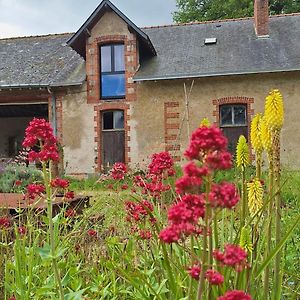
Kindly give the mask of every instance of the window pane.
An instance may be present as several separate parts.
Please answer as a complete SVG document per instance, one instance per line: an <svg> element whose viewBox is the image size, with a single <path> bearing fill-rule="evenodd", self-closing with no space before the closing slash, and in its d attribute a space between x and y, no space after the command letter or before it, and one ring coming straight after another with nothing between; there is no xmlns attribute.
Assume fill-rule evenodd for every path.
<svg viewBox="0 0 300 300"><path fill-rule="evenodd" d="M113 112L106 112L104 113L103 114L103 130L105 130L114 129L113 122Z"/></svg>
<svg viewBox="0 0 300 300"><path fill-rule="evenodd" d="M102 97L123 97L125 94L125 74L114 74L112 75L102 75L102 81L101 79L102 87Z"/></svg>
<svg viewBox="0 0 300 300"><path fill-rule="evenodd" d="M220 120L221 120L220 124L221 126L228 125L232 125L232 106L221 106L220 113Z"/></svg>
<svg viewBox="0 0 300 300"><path fill-rule="evenodd" d="M124 49L124 45L115 45L114 48L114 55L115 71L124 71L125 69L125 62Z"/></svg>
<svg viewBox="0 0 300 300"><path fill-rule="evenodd" d="M102 46L101 49L101 71L104 72L110 72L112 71L111 60L111 46Z"/></svg>
<svg viewBox="0 0 300 300"><path fill-rule="evenodd" d="M246 107L241 105L239 106L234 106L234 124L237 125L245 125L246 123Z"/></svg>
<svg viewBox="0 0 300 300"><path fill-rule="evenodd" d="M114 111L114 129L123 129L124 127L124 112L122 111Z"/></svg>

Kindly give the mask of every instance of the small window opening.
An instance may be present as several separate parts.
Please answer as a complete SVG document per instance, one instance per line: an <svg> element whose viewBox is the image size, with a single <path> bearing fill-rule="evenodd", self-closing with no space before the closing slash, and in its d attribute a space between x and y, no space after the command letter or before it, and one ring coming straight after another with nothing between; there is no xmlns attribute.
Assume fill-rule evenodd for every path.
<svg viewBox="0 0 300 300"><path fill-rule="evenodd" d="M124 129L124 112L122 111L108 111L103 113L103 130L120 130Z"/></svg>

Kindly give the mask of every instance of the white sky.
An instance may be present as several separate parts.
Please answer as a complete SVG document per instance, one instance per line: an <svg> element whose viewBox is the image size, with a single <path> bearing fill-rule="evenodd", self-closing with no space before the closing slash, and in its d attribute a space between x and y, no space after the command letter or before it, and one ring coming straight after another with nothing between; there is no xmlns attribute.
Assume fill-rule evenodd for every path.
<svg viewBox="0 0 300 300"><path fill-rule="evenodd" d="M101 2L101 0L0 0L0 38L7 37L31 35L36 35L54 33L73 32L77 31L84 22L94 10ZM172 13L176 8L176 0L110 0L117 7L132 21L138 26L162 25L172 23Z"/></svg>

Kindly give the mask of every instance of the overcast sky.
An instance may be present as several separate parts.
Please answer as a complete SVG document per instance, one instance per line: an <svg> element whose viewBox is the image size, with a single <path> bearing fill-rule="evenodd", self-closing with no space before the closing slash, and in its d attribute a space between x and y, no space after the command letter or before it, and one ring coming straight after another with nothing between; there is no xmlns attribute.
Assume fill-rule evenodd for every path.
<svg viewBox="0 0 300 300"><path fill-rule="evenodd" d="M0 37L6 37L45 34L52 33L73 32L77 30L84 22L99 4L102 0L0 0ZM171 13L176 9L176 0L111 0L122 12L138 26L160 25L172 23L172 17Z"/></svg>

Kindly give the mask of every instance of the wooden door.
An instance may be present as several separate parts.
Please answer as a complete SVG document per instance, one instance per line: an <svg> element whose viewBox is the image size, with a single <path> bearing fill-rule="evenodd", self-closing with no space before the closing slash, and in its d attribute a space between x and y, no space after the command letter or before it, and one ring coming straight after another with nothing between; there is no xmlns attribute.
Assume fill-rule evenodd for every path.
<svg viewBox="0 0 300 300"><path fill-rule="evenodd" d="M125 162L125 141L124 118L124 112L117 110L115 111L109 111L103 112L102 117L102 163L105 169L111 167L114 163L119 162Z"/></svg>

